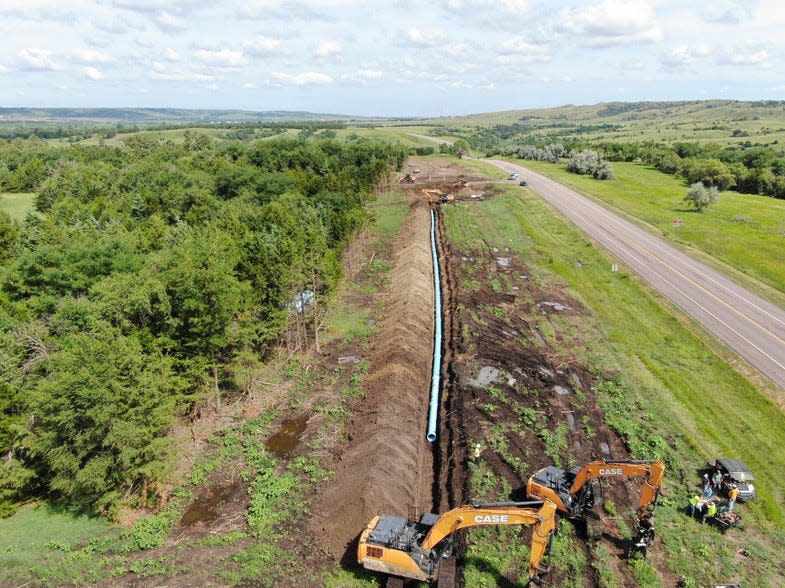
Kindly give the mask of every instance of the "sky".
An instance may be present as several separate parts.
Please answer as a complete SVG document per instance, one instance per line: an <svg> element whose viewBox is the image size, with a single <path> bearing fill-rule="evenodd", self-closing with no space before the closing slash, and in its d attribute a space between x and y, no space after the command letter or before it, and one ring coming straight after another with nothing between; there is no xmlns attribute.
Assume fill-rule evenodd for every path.
<svg viewBox="0 0 785 588"><path fill-rule="evenodd" d="M780 0L593 0L564 2L527 0L0 0L0 107L142 107L304 111L369 116L447 116L514 109L616 101L728 99L751 100L785 100L785 4Z"/></svg>

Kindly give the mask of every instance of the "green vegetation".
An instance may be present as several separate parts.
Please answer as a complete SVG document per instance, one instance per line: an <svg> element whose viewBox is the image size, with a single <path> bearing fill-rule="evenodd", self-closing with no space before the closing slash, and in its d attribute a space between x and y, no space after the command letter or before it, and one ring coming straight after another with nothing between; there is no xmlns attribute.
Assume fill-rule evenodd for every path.
<svg viewBox="0 0 785 588"><path fill-rule="evenodd" d="M526 166L609 205L613 208L641 221L675 242L690 246L706 254L705 261L713 257L727 264L724 270L740 272L760 281L785 294L785 279L779 258L785 233L785 205L782 201L761 196L745 195L730 191L721 193L720 201L704 214L697 214L686 209L682 201L686 186L682 181L641 164L620 162L614 164L616 179L604 182L598 182L566 172L563 165L526 161ZM675 218L683 222L675 227L672 222ZM785 295L778 299L785 304Z"/></svg>
<svg viewBox="0 0 785 588"><path fill-rule="evenodd" d="M666 545L682 545L694 531L695 524L681 513L692 480L697 481L696 470L708 458L723 454L736 456L748 463L758 476L759 501L744 506L748 532L753 528L769 536L762 547L769 557L780 562L784 538L775 531L785 522L782 491L779 479L785 460L776 458L785 440L785 425L780 410L769 398L730 367L691 326L676 318L631 275L609 272L610 260L593 248L566 223L558 219L543 201L526 191L511 189L504 195L476 205L457 204L444 209L449 239L465 252L489 244L512 249L535 273L532 279L563 281L594 313L582 318L581 343L569 346L572 353L593 370L600 384L597 389L608 423L626 439L635 457L661 457L668 465L667 500L661 501L658 529ZM699 558L668 558L670 571L699 579L702 584L721 581L720 571L712 569L713 552L708 550ZM745 579L764 585L776 578L776 563L745 562ZM636 564L633 574L642 585L657 585L647 564ZM736 546L744 538L727 534L724 541ZM551 440L555 450L559 443L558 435ZM573 175L576 181L593 182Z"/></svg>
<svg viewBox="0 0 785 588"><path fill-rule="evenodd" d="M291 350L309 348L322 325L328 297L341 274L338 260L349 237L368 221L367 206L376 183L403 164L405 149L379 143L352 144L292 141L214 144L208 134L184 132L181 146L142 134L126 136L122 147L50 147L37 140L0 142L5 190L36 190L35 207L40 215L27 217L20 229L0 216L0 354L5 368L0 376L0 454L9 456L0 463L0 502L4 507L30 497L54 494L68 499L73 507L110 513L129 497L137 505L155 504L159 482L164 481L170 466L171 440L168 433L178 417L209 397L220 399L223 390L245 390L248 366L264 356L287 334Z"/></svg>
<svg viewBox="0 0 785 588"><path fill-rule="evenodd" d="M13 219L21 223L29 212L34 209L34 201L36 194L32 193L0 193L0 211L5 211Z"/></svg>

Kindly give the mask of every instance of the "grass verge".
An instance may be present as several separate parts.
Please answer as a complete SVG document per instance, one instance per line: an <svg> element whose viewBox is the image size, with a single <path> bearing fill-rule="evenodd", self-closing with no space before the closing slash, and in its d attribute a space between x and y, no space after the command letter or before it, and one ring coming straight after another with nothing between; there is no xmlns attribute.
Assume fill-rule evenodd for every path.
<svg viewBox="0 0 785 588"><path fill-rule="evenodd" d="M12 219L22 222L28 213L34 209L34 205L35 193L0 193L0 209L8 213Z"/></svg>
<svg viewBox="0 0 785 588"><path fill-rule="evenodd" d="M556 180L637 220L655 233L663 236L675 243L688 246L704 254L702 261L714 258L724 263L719 268L735 277L740 273L777 291L763 293L785 307L785 274L782 270L781 252L785 243L785 201L772 198L728 191L722 193L719 202L701 213L689 209L682 201L689 188L682 179L658 171L642 164L617 162L613 163L616 179L607 181L600 181L568 172L563 164L516 160L515 162ZM748 279L747 283L759 290L761 286ZM673 220L682 221L674 227Z"/></svg>

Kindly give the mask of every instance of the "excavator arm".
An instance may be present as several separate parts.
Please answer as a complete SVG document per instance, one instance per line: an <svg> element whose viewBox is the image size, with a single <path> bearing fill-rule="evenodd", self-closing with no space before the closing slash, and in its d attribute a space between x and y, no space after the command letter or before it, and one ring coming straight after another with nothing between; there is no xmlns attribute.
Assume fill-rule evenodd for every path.
<svg viewBox="0 0 785 588"><path fill-rule="evenodd" d="M656 502L666 466L659 460L636 460L607 462L603 460L597 460L586 465L577 473L570 489L571 495L575 495L588 483L595 478L620 477L646 477L639 503L638 516L643 516L650 505Z"/></svg>
<svg viewBox="0 0 785 588"><path fill-rule="evenodd" d="M438 577L439 565L443 556L450 552L449 537L459 529L476 526L501 525L531 525L533 529L529 569L530 578L537 582L548 570L539 566L548 549L550 538L556 527L556 506L550 501L491 503L466 505L447 512L437 518L432 514L424 515L420 522L385 515L374 517L360 536L358 547L358 562L366 568L386 574L425 581L430 581ZM423 528L424 524L429 527L426 533Z"/></svg>

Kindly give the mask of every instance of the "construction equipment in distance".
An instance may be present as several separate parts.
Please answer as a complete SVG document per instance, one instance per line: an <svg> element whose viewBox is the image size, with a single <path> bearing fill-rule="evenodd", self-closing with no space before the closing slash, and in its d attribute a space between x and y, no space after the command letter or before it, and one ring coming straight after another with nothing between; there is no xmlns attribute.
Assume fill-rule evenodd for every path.
<svg viewBox="0 0 785 588"><path fill-rule="evenodd" d="M450 202L454 200L454 195L451 193L442 192L444 191L437 189L422 189L421 191L431 204L435 202L443 203Z"/></svg>
<svg viewBox="0 0 785 588"><path fill-rule="evenodd" d="M532 541L528 574L533 581L539 582L549 571L539 565L548 550L550 538L556 527L556 507L551 501L540 501L488 503L476 503L459 507L440 515L428 513L422 515L419 521L388 515L375 516L360 535L357 554L358 562L367 569L394 576L430 582L438 579L441 562L452 554L453 534L458 530L466 527L496 525L531 525L533 529Z"/></svg>

